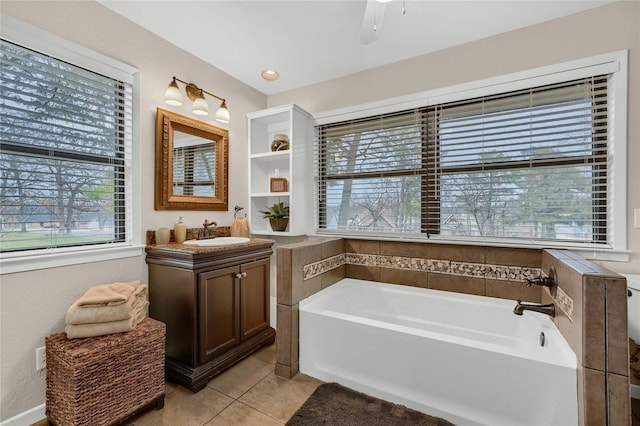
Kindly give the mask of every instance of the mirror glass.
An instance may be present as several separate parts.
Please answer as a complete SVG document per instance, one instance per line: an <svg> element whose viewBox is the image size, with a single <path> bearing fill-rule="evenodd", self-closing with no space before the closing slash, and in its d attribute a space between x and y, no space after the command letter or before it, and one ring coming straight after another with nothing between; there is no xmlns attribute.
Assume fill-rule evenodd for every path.
<svg viewBox="0 0 640 426"><path fill-rule="evenodd" d="M228 130L158 108L156 120L156 183L155 206L156 210L228 210L227 196L228 154Z"/></svg>
<svg viewBox="0 0 640 426"><path fill-rule="evenodd" d="M173 195L181 195L215 197L216 151L216 142L196 136L177 131L174 131L173 148Z"/></svg>

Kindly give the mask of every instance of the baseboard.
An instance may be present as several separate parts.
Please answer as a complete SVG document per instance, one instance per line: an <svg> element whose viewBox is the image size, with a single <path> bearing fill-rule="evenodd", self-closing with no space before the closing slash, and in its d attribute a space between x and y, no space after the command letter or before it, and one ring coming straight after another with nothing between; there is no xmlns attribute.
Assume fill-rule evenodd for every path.
<svg viewBox="0 0 640 426"><path fill-rule="evenodd" d="M0 422L0 426L28 426L33 424L45 418L46 417L45 412L46 405L42 403L42 405L35 407L16 416L10 419Z"/></svg>

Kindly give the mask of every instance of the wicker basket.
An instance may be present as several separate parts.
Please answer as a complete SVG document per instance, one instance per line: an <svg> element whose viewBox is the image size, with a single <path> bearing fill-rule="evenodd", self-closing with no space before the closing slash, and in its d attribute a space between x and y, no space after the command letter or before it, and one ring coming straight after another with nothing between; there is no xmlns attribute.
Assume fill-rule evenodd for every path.
<svg viewBox="0 0 640 426"><path fill-rule="evenodd" d="M162 409L164 402L164 378L165 340L166 328L164 323L148 318L130 332L80 339L67 339L65 332L46 337L47 382L46 395L46 414L50 423L65 426L89 425L94 426L115 424L151 406Z"/></svg>

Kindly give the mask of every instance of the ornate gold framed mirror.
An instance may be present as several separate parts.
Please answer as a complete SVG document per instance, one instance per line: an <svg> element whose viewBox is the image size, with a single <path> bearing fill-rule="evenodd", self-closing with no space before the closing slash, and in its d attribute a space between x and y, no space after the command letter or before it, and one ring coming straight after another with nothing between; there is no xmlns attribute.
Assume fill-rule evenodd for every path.
<svg viewBox="0 0 640 426"><path fill-rule="evenodd" d="M156 114L155 202L155 210L197 210L228 211L228 130L159 108Z"/></svg>

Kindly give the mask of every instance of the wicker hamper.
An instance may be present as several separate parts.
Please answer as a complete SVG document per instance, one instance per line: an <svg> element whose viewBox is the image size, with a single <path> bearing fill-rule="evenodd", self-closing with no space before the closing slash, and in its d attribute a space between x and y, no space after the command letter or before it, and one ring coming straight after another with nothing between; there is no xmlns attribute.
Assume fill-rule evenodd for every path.
<svg viewBox="0 0 640 426"><path fill-rule="evenodd" d="M162 408L164 404L164 382L165 338L166 328L164 323L147 318L132 331L82 339L67 339L65 332L46 337L47 382L46 393L46 413L49 423L64 426L90 425L94 426L116 424L150 406Z"/></svg>

